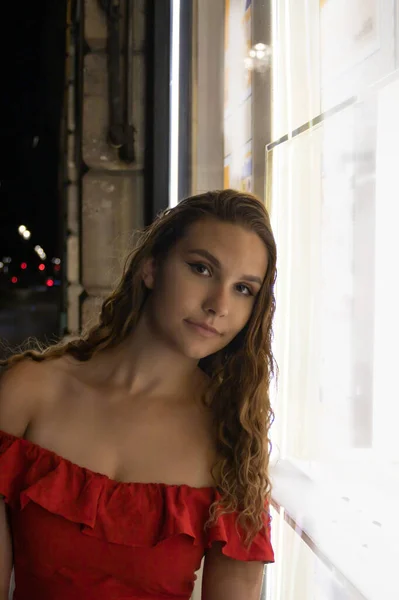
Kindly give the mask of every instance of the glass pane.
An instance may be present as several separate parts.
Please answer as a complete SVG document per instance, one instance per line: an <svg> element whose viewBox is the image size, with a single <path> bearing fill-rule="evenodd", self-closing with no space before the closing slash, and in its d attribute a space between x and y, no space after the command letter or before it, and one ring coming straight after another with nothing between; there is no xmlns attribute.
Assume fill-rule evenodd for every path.
<svg viewBox="0 0 399 600"><path fill-rule="evenodd" d="M325 119L321 125L272 148L272 190L271 213L278 249L277 308L275 326L275 354L280 367L279 388L273 400L276 418L272 441L280 456L308 477L297 482L291 475L279 480L276 489L281 503L332 565L367 598L380 598L382 591L395 589L399 549L399 525L393 517L399 500L399 441L397 433L399 397L396 375L396 347L399 336L399 287L396 281L395 261L399 253L397 191L398 187L399 78L373 91L352 106ZM277 540L276 556L286 547ZM303 481L311 482L310 490L303 488Z"/></svg>

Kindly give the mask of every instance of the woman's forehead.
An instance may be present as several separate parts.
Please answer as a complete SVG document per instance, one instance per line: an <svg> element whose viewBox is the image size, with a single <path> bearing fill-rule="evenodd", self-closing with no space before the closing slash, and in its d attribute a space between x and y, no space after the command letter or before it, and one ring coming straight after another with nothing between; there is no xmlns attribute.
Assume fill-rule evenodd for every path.
<svg viewBox="0 0 399 600"><path fill-rule="evenodd" d="M193 238L209 238L211 239L218 236L222 236L228 238L236 235L241 232L252 233L249 229L238 223L225 222L213 217L205 217L189 225L185 231L184 240L189 241Z"/></svg>
<svg viewBox="0 0 399 600"><path fill-rule="evenodd" d="M251 272L257 271L259 276L264 276L267 268L267 250L261 238L254 232L238 224L226 223L212 219L208 221L202 220L193 224L187 231L185 236L179 242L179 251L193 253L197 250L201 250L198 254L204 256L206 252L210 253L220 262L225 265L235 265L250 268Z"/></svg>

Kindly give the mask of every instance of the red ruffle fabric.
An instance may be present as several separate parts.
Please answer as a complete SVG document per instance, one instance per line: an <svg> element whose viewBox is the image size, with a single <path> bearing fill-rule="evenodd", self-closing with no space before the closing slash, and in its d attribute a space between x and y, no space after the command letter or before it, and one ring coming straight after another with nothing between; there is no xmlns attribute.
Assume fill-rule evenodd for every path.
<svg viewBox="0 0 399 600"><path fill-rule="evenodd" d="M14 550L15 587L14 600L37 598L44 600L128 600L189 600L203 555L214 542L223 542L222 553L236 560L274 562L274 555L270 539L270 517L265 516L265 526L247 551L236 530L237 513L219 516L216 524L204 531L203 527L209 516L209 506L221 496L215 487L195 488L185 485L172 485L160 483L121 483L77 465L34 443L0 431L0 491L9 509Z"/></svg>

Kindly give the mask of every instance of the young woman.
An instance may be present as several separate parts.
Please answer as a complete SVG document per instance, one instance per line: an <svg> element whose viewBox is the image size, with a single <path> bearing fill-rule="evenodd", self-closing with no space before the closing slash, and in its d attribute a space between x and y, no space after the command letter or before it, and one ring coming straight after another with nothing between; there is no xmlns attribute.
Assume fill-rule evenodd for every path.
<svg viewBox="0 0 399 600"><path fill-rule="evenodd" d="M276 248L266 208L255 197L228 189L188 198L174 208L164 211L144 233L126 264L123 276L114 293L102 304L99 323L80 339L13 356L5 362L0 383L0 600L7 598L12 564L15 572L14 600L123 600L189 600L204 555L202 600L259 600L264 564L275 561L270 539L269 429L273 418L268 391L275 367L271 347L276 269Z"/></svg>

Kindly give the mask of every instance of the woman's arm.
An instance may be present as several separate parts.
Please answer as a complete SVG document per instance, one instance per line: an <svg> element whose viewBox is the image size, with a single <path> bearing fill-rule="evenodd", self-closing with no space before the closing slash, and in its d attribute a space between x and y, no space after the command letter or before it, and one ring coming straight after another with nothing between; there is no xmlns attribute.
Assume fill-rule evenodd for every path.
<svg viewBox="0 0 399 600"><path fill-rule="evenodd" d="M12 569L12 550L11 535L7 519L6 508L4 501L0 495L0 600L8 600L9 596L9 592Z"/></svg>
<svg viewBox="0 0 399 600"><path fill-rule="evenodd" d="M41 385L45 385L46 381L43 377L43 370L40 366L27 360L16 365L9 370L1 374L0 381L0 430L4 431L18 437L23 437L31 421L34 417L38 409ZM10 581L13 563L11 533L8 521L5 501L0 494L0 600L8 600L9 596Z"/></svg>
<svg viewBox="0 0 399 600"><path fill-rule="evenodd" d="M212 546L206 553L205 556L202 585L202 600L220 600L225 598L229 600L260 600L264 569L264 563L257 561L253 561L247 562L235 560L223 554L220 542L215 542Z"/></svg>

